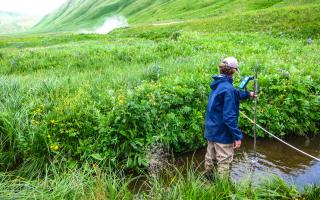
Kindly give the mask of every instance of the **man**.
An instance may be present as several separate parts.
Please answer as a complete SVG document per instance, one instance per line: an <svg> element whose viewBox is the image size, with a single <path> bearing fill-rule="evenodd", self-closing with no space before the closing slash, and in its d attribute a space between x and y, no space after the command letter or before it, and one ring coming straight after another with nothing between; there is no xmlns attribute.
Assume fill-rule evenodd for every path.
<svg viewBox="0 0 320 200"><path fill-rule="evenodd" d="M205 137L208 142L207 151L205 157L205 168L207 177L211 179L212 178L212 168L215 163L217 166L217 171L220 176L229 176L231 163L234 155L234 149L240 148L241 142L243 136L238 126L239 108L240 100L245 100L255 95L251 92L240 91L234 88L232 84L234 75L236 71L239 71L237 60L233 57L228 57L221 62L219 66L220 74L221 75L212 77L214 80L210 86L212 90L210 94L207 107L206 120Z"/></svg>

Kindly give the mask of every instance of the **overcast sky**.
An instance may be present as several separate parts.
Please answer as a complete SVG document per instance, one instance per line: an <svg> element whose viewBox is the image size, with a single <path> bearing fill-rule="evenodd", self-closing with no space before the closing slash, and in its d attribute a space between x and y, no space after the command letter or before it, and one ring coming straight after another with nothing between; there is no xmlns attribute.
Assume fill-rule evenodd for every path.
<svg viewBox="0 0 320 200"><path fill-rule="evenodd" d="M68 0L0 0L0 11L15 12L31 15L44 15L54 10L60 6L62 4Z"/></svg>

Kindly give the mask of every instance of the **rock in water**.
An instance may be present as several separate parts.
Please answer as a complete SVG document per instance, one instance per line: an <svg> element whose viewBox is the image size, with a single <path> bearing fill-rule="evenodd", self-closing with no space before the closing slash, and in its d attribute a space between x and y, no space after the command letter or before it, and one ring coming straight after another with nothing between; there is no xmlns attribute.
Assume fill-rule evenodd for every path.
<svg viewBox="0 0 320 200"><path fill-rule="evenodd" d="M167 166L169 159L169 154L161 143L156 143L151 146L150 149L148 156L148 160L151 160L149 161L148 172L153 176L159 176L162 170Z"/></svg>

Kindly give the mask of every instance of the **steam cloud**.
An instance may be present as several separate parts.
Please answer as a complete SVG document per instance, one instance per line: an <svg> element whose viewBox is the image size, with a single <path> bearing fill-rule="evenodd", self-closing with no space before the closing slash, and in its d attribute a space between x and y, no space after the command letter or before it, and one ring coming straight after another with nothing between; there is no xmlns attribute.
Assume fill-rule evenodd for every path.
<svg viewBox="0 0 320 200"><path fill-rule="evenodd" d="M107 34L115 29L123 27L129 27L128 22L126 18L122 16L115 16L107 18L102 26L93 31L80 31L83 33L92 33L103 34Z"/></svg>

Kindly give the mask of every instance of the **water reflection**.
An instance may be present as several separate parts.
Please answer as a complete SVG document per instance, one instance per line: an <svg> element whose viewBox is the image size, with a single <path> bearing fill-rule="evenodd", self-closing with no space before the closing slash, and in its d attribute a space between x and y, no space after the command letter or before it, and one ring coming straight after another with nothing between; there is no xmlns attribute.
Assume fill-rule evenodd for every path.
<svg viewBox="0 0 320 200"><path fill-rule="evenodd" d="M272 173L280 176L289 183L296 184L301 188L305 185L312 184L320 184L320 162L315 161L275 140L271 139L258 139L257 144L257 162L253 177L268 176ZM249 138L244 138L241 149L237 151L234 160L232 170L232 177L235 179L240 179L247 176L252 166L253 152L253 140ZM286 141L296 147L308 153L317 157L320 157L320 135L312 138L296 137L287 138ZM178 159L181 165L184 161L193 159L196 164L200 164L204 161L205 149L201 149L193 154L187 154L182 156Z"/></svg>

